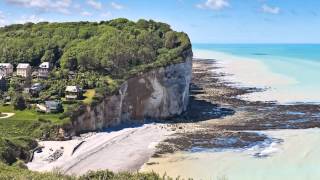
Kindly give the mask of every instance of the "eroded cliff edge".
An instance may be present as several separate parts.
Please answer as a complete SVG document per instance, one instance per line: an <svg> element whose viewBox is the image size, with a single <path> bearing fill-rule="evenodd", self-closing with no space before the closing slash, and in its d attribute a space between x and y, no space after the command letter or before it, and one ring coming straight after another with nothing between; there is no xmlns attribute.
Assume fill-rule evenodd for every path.
<svg viewBox="0 0 320 180"><path fill-rule="evenodd" d="M158 68L129 79L122 84L117 94L115 95L105 97L103 101L94 107L90 106L86 106L84 112L79 116L73 119L71 125L61 130L64 136L71 136L82 132L99 130L107 127L114 126L127 121L142 121L146 119L163 119L178 115L185 111L187 109L189 98L189 87L192 75L192 50L190 49L186 54L183 63L174 64L164 67Z"/></svg>

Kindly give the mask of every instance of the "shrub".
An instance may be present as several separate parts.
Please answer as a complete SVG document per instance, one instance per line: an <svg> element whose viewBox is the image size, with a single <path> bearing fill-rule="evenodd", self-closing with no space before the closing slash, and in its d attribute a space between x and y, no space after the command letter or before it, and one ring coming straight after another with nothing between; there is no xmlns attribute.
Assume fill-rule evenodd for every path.
<svg viewBox="0 0 320 180"><path fill-rule="evenodd" d="M21 95L18 95L14 96L12 104L13 104L15 110L23 110L27 108L26 102L23 96Z"/></svg>

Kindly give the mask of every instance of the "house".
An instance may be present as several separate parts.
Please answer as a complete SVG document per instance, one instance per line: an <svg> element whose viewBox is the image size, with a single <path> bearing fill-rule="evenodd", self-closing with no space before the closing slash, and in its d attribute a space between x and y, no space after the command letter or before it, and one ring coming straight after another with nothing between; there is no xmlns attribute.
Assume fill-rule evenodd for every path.
<svg viewBox="0 0 320 180"><path fill-rule="evenodd" d="M50 70L50 63L48 62L42 62L44 63L40 64L38 72L38 77L41 78L47 78L49 74Z"/></svg>
<svg viewBox="0 0 320 180"><path fill-rule="evenodd" d="M33 96L38 96L40 92L43 88L41 83L36 83L32 85L30 89L30 94Z"/></svg>
<svg viewBox="0 0 320 180"><path fill-rule="evenodd" d="M0 91L7 91L7 81L5 77L0 75Z"/></svg>
<svg viewBox="0 0 320 180"><path fill-rule="evenodd" d="M39 112L52 113L58 113L63 112L63 107L61 102L59 101L45 101L45 104L37 104L36 107L37 105L37 109Z"/></svg>
<svg viewBox="0 0 320 180"><path fill-rule="evenodd" d="M19 63L17 67L17 76L19 76L27 78L31 76L31 72L32 70L30 64L26 63Z"/></svg>
<svg viewBox="0 0 320 180"><path fill-rule="evenodd" d="M65 96L66 100L76 100L80 97L81 93L81 89L79 87L75 86L67 86L65 92L66 95Z"/></svg>
<svg viewBox="0 0 320 180"><path fill-rule="evenodd" d="M63 111L63 107L61 102L59 101L45 101L46 112L49 113L59 113Z"/></svg>
<svg viewBox="0 0 320 180"><path fill-rule="evenodd" d="M0 76L7 77L12 75L13 71L13 66L9 63L0 63Z"/></svg>

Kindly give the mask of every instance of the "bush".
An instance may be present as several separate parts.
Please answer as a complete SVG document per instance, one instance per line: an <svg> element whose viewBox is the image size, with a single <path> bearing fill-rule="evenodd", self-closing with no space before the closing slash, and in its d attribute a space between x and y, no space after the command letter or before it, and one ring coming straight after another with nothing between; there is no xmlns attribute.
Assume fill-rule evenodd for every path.
<svg viewBox="0 0 320 180"><path fill-rule="evenodd" d="M16 162L19 159L26 160L27 162L28 158L29 160L30 154L29 150L34 148L37 146L37 142L36 141L31 139L32 138L24 137L16 137L18 138L13 138L9 139L5 138L0 138L0 161L4 162L8 164L12 164Z"/></svg>
<svg viewBox="0 0 320 180"><path fill-rule="evenodd" d="M13 165L15 167L22 169L28 169L28 168L25 163L24 161L20 160L16 161Z"/></svg>
<svg viewBox="0 0 320 180"><path fill-rule="evenodd" d="M23 110L27 108L26 102L24 97L21 95L18 95L14 96L12 104L13 104L15 110Z"/></svg>

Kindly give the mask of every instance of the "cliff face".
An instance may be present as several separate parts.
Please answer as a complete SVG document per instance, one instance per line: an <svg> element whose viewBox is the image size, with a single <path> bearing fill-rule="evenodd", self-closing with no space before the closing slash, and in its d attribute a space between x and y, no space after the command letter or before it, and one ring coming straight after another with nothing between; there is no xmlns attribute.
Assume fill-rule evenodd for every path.
<svg viewBox="0 0 320 180"><path fill-rule="evenodd" d="M191 51L183 63L170 65L170 66L159 68L130 79L121 85L118 95L115 95L107 97L101 103L94 107L88 106L83 114L76 119L73 120L72 127L70 127L65 131L65 135L73 135L80 132L87 131L92 131L120 124L121 122L130 121L140 121L147 118L162 119L181 114L187 108L189 97L189 85L191 81L192 69L192 53Z"/></svg>

